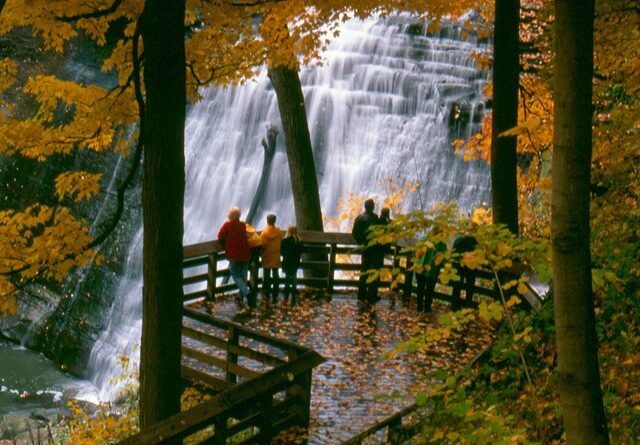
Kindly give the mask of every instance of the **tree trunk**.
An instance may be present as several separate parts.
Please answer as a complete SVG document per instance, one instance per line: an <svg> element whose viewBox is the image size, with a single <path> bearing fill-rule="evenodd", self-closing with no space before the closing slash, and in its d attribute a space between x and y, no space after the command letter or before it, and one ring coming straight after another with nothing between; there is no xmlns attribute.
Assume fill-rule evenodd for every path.
<svg viewBox="0 0 640 445"><path fill-rule="evenodd" d="M517 163L517 140L515 136L499 137L501 133L516 126L518 114L519 56L519 16L520 4L519 0L496 0L495 5L494 52L493 63L493 107L492 122L491 169L493 222L504 224L514 233L518 234Z"/></svg>
<svg viewBox="0 0 640 445"><path fill-rule="evenodd" d="M142 429L180 411L180 370L181 348L183 207L185 179L184 164L184 126L186 106L184 31L185 0L147 0L141 20L141 33L144 43L144 79L146 96L145 137L143 197L143 312L140 375L140 423Z"/></svg>
<svg viewBox="0 0 640 445"><path fill-rule="evenodd" d="M297 71L284 67L277 67L268 69L268 74L276 92L282 123L292 187L297 226L301 230L308 230L323 231L323 225L315 166L304 101L301 84Z"/></svg>
<svg viewBox="0 0 640 445"><path fill-rule="evenodd" d="M563 420L568 444L595 445L609 443L600 385L591 272L589 196L592 143L592 97L594 0L555 0L555 70L554 87L555 95L552 203L553 287L558 353L559 390L563 407Z"/></svg>
<svg viewBox="0 0 640 445"><path fill-rule="evenodd" d="M270 126L267 131L267 138L262 140L262 145L264 150L263 167L258 185L248 213L245 219L247 223L255 226L254 219L258 209L262 201L268 185L271 172L271 166L275 154L278 131L275 126Z"/></svg>

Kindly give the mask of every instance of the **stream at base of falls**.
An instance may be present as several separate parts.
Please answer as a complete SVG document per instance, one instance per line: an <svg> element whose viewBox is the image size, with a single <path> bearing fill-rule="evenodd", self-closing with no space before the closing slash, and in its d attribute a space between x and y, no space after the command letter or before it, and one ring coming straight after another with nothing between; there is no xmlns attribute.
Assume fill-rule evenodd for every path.
<svg viewBox="0 0 640 445"><path fill-rule="evenodd" d="M74 377L62 371L41 354L29 350L21 346L0 339L0 444L5 440L11 440L23 434L32 434L35 423L34 418L46 419L53 424L62 416L67 414L66 404L69 399L84 400L91 403L96 401L96 390L91 383Z"/></svg>

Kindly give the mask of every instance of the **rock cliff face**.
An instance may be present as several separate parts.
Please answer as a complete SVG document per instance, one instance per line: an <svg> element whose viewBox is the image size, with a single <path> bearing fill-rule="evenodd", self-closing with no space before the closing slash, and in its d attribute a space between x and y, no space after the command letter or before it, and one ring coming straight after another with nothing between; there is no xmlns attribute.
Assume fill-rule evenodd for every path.
<svg viewBox="0 0 640 445"><path fill-rule="evenodd" d="M35 330L30 346L42 352L57 363L62 368L75 375L86 378L86 367L92 347L108 321L105 316L113 302L129 243L133 236L141 217L139 206L131 202L121 222L120 226L101 248L99 253L105 260L99 265L92 265L71 275L62 290L60 298L55 308L40 324L39 328ZM140 196L134 190L130 194ZM136 201L133 195L130 201Z"/></svg>
<svg viewBox="0 0 640 445"><path fill-rule="evenodd" d="M43 353L56 362L58 366L78 376L84 376L87 362L92 346L104 325L104 314L111 306L129 244L141 221L140 198L140 176L126 194L125 211L115 231L98 249L103 261L72 273L64 283L41 282L28 286L17 297L19 314L0 317L0 335ZM63 171L82 170L102 173L104 192L89 203L73 209L77 216L86 218L94 235L100 234L102 225L113 216L117 202L115 191L131 166L131 160L114 153L97 153L73 150L71 154L54 156L43 162L15 157L0 157L0 193L4 198L0 204L0 210L22 208L35 202L55 206L52 193L55 177ZM36 40L27 35L20 34L7 46L1 45L0 55L24 60L25 70L21 70L24 76L41 72L54 73L57 77L85 84L94 84L109 88L114 86L117 79L113 73L100 72L100 55L91 42L79 39L71 44L63 57L53 54L49 60L33 62L33 55L40 51ZM35 104L16 92L11 93L11 100L26 117L34 111ZM23 42L16 46L15 41Z"/></svg>
<svg viewBox="0 0 640 445"><path fill-rule="evenodd" d="M0 334L5 337L14 341L18 341L28 347L33 347L33 337L35 332L39 329L40 325L56 308L61 298L60 294L52 291L40 284L35 284L25 288L23 292L19 293L16 298L18 310L15 314L6 314L0 318Z"/></svg>

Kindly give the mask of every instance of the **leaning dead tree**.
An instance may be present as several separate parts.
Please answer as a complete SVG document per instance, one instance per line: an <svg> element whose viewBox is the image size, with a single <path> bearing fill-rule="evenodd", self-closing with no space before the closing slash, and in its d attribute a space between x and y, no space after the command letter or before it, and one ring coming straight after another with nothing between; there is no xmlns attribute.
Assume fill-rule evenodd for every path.
<svg viewBox="0 0 640 445"><path fill-rule="evenodd" d="M278 131L276 125L272 124L267 126L267 136L265 141L264 137L261 142L264 149L264 158L261 176L248 213L246 217L246 222L253 225L253 221L262 201L267 188L271 171L272 162L275 154Z"/></svg>

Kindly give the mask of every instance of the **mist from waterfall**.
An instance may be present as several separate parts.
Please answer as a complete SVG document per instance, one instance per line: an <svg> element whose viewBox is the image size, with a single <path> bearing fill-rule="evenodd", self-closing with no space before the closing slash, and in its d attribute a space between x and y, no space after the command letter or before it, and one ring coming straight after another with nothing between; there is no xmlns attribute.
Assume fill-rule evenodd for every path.
<svg viewBox="0 0 640 445"><path fill-rule="evenodd" d="M300 74L304 92L319 185L323 215L336 216L338 199L348 192L374 197L380 203L385 196L384 183L390 179L399 186L407 181L419 183L419 189L404 201L404 211L429 206L432 202L456 200L461 208L470 209L490 199L489 167L479 162L467 163L453 153L452 138L464 138L479 130L479 118L483 112L481 94L487 74L476 68L471 53L482 48L474 41L460 41L455 27L444 29L439 37L426 37L424 29L405 18L395 18L384 23L376 20L348 22L341 27L341 33L325 53L323 66L305 67ZM185 244L214 239L229 207L237 204L246 215L258 183L263 161L263 150L260 143L270 122L281 126L275 94L264 71L257 79L237 88L210 88L203 92L203 99L189 110L185 130L187 183L185 201ZM114 398L108 380L122 372L118 357L126 354L137 363L142 309L141 228L131 246L127 267L107 323L91 354L88 373L104 392L103 398ZM255 226L262 229L266 213L276 213L279 227L295 222L292 195L283 137L281 130L268 187L256 215ZM467 105L469 112L469 125L464 125L464 134L452 135L449 123L451 105L455 102Z"/></svg>

